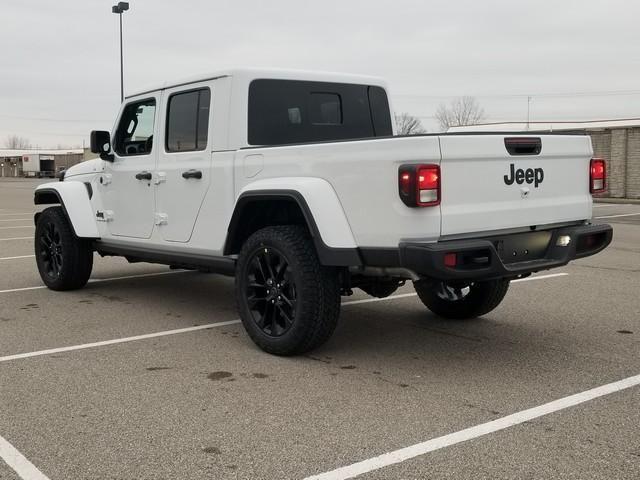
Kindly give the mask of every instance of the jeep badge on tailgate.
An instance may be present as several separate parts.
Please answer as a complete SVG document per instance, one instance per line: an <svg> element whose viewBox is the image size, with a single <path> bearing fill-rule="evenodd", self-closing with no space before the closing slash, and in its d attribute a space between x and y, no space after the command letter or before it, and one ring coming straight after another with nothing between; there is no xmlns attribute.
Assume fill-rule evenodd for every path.
<svg viewBox="0 0 640 480"><path fill-rule="evenodd" d="M535 188L538 188L538 185L542 183L544 179L544 172L542 168L528 169L526 171L522 169L515 169L515 165L511 162L510 166L510 170L509 174L504 176L504 181L506 185L512 185L514 182L520 185L525 182L528 184L534 183Z"/></svg>

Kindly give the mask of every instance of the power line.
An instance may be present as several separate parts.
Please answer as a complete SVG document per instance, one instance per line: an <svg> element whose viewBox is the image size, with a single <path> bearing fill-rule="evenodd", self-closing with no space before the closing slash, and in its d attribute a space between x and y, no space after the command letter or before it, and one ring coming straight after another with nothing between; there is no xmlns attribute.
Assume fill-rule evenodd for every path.
<svg viewBox="0 0 640 480"><path fill-rule="evenodd" d="M546 98L561 98L584 97L628 96L633 96L640 95L640 90L622 90L618 91L605 91L583 92L548 93L541 93L535 94L531 93L517 94L486 94L470 95L479 98L525 98L529 97ZM437 99L444 99L457 98L463 95L433 95L411 94L394 94L393 97L414 98Z"/></svg>
<svg viewBox="0 0 640 480"><path fill-rule="evenodd" d="M551 123L558 124L577 124L575 123L584 124L597 123L620 122L637 122L640 126L640 118L600 118L598 119L581 120L571 119L545 119L544 121L536 120L529 121L532 124L547 124ZM526 120L514 120L513 117L508 118L489 116L486 120L478 125L481 125L512 123L519 124L527 123ZM430 116L411 115L414 117L421 119L437 119L436 117Z"/></svg>
<svg viewBox="0 0 640 480"><path fill-rule="evenodd" d="M28 120L41 121L59 122L80 123L104 123L107 121L101 120L75 119L46 118L40 117L33 117L10 115L4 114L0 114L0 118L1 117L16 119Z"/></svg>
<svg viewBox="0 0 640 480"><path fill-rule="evenodd" d="M20 131L21 134L39 135L54 136L79 137L88 137L90 132L82 133L70 133L48 132L42 132L32 131L20 129L15 129Z"/></svg>

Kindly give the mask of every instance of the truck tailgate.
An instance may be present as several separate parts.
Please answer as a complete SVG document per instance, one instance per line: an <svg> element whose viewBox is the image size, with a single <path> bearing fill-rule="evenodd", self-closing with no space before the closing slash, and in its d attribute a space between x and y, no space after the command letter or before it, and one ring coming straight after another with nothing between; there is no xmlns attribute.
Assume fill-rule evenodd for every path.
<svg viewBox="0 0 640 480"><path fill-rule="evenodd" d="M589 190L589 166L592 155L591 142L589 136L567 135L506 135L502 134L480 135L447 135L440 137L442 154L441 171L442 200L441 205L441 235L445 236L486 232L512 228L536 226L587 219L591 218L592 199Z"/></svg>

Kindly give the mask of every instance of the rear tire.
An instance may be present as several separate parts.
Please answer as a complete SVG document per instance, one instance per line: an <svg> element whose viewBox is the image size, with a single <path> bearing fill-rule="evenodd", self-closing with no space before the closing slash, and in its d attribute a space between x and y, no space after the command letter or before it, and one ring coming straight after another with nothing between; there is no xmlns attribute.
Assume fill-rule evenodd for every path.
<svg viewBox="0 0 640 480"><path fill-rule="evenodd" d="M41 278L48 288L61 291L78 289L86 285L92 271L93 259L93 253L90 242L76 237L70 223L61 207L49 207L39 215L36 223L35 240L35 255L38 268Z"/></svg>
<svg viewBox="0 0 640 480"><path fill-rule="evenodd" d="M244 244L240 252L236 269L236 299L241 319L247 332L256 345L268 353L285 356L302 354L320 346L329 339L336 327L340 310L340 288L338 270L320 265L313 243L306 229L297 225L268 227L255 232Z"/></svg>
<svg viewBox="0 0 640 480"><path fill-rule="evenodd" d="M503 300L508 290L510 281L506 279L500 279L481 282L471 282L465 285L452 285L445 282L437 282L422 281L414 282L414 287L420 299L427 308L437 315L444 318L458 320L473 319L488 313L496 308Z"/></svg>

